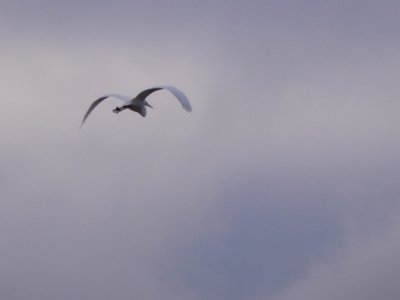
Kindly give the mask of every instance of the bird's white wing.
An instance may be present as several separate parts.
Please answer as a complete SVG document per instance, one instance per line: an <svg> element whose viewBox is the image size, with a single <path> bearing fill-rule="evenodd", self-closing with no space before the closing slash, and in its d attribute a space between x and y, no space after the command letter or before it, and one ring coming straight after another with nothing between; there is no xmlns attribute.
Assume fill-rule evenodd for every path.
<svg viewBox="0 0 400 300"><path fill-rule="evenodd" d="M105 97L113 97L123 101L124 102L128 102L132 100L132 97L128 96L126 96L118 94L107 94L109 95L105 95Z"/></svg>
<svg viewBox="0 0 400 300"><path fill-rule="evenodd" d="M81 123L80 127L82 127L84 123L88 117L90 113L94 110L95 107L106 99L110 97L112 97L116 98L125 102L129 102L131 99L131 97L121 95L117 94L111 94L101 97L93 102L88 109Z"/></svg>
<svg viewBox="0 0 400 300"><path fill-rule="evenodd" d="M160 86L158 87L153 88L156 89L166 89L170 91L178 100L186 111L191 112L192 110L191 104L190 103L186 95L181 91L175 87L171 86Z"/></svg>

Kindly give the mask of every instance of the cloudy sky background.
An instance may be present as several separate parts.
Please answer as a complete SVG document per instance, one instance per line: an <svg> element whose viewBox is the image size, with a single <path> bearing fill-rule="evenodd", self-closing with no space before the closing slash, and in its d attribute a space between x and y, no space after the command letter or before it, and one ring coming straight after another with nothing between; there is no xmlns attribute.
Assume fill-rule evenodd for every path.
<svg viewBox="0 0 400 300"><path fill-rule="evenodd" d="M2 96L0 115L0 298L9 300L36 299L233 299L260 300L353 299L358 300L399 299L400 255L400 136L400 44L398 36L400 25L400 4L396 1L146 1L2 1L0 5L0 89ZM148 100L155 108L144 118L128 111L115 116L111 111L120 102L111 100L96 108L82 130L78 129L83 114L93 100L106 93L115 92L133 96L143 89L162 84L172 84L182 89L190 99L194 112L188 115L167 91L155 93Z"/></svg>

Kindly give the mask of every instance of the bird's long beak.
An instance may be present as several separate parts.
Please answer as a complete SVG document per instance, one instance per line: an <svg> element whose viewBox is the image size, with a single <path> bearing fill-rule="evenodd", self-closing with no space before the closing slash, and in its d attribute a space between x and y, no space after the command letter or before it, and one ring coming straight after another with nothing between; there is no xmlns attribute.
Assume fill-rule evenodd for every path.
<svg viewBox="0 0 400 300"><path fill-rule="evenodd" d="M150 104L146 102L145 105L151 108L153 108Z"/></svg>

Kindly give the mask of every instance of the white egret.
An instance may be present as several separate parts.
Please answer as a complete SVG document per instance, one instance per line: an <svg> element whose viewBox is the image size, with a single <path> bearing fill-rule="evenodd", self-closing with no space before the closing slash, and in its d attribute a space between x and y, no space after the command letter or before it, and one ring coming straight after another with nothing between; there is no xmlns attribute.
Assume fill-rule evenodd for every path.
<svg viewBox="0 0 400 300"><path fill-rule="evenodd" d="M116 107L113 111L114 113L118 113L126 109L129 109L138 113L145 118L146 114L146 107L154 108L145 100L149 95L156 91L164 89L169 90L178 100L186 111L191 112L192 108L190 103L188 99L184 93L178 89L172 86L160 86L156 87L150 88L141 92L134 98L117 94L111 94L101 97L92 103L86 113L81 123L81 127L96 106L109 97L113 97L123 101L125 104L119 107Z"/></svg>

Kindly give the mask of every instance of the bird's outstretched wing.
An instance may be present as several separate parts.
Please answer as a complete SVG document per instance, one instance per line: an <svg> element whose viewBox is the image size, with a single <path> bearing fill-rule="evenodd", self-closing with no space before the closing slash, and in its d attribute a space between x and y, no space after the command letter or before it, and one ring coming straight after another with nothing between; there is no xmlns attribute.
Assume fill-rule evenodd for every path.
<svg viewBox="0 0 400 300"><path fill-rule="evenodd" d="M125 102L127 102L131 100L131 98L126 96L115 94L111 94L109 95L108 95L101 97L93 102L88 109L81 123L80 127L82 127L84 123L88 117L90 113L94 110L95 107L106 99L110 97L114 97L121 100Z"/></svg>
<svg viewBox="0 0 400 300"><path fill-rule="evenodd" d="M139 93L136 97L137 100L144 101L146 97L147 97L152 93L154 92L162 89L162 87L153 87L155 88L150 88L143 91Z"/></svg>
<svg viewBox="0 0 400 300"><path fill-rule="evenodd" d="M136 98L142 100L140 101L144 101L146 97L150 95L152 93L159 90L166 89L170 91L178 100L186 111L191 112L192 108L190 103L188 99L184 93L175 87L171 86L160 86L158 87L154 87L143 91L138 94Z"/></svg>

